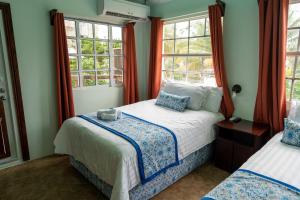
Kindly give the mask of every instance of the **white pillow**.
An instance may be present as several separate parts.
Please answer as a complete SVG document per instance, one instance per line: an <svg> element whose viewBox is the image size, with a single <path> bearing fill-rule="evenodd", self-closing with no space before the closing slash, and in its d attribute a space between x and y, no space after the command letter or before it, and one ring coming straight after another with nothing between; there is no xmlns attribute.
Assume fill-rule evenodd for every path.
<svg viewBox="0 0 300 200"><path fill-rule="evenodd" d="M167 82L164 87L163 90L168 93L174 94L180 96L189 96L190 98L190 100L187 106L188 109L195 110L200 110L205 103L208 95L208 89L204 87L200 86L194 86L186 84L170 82Z"/></svg>
<svg viewBox="0 0 300 200"><path fill-rule="evenodd" d="M219 111L221 104L223 93L223 91L221 87L207 87L208 91L209 91L208 94L207 100L203 107L203 109L208 111L216 113L219 112Z"/></svg>

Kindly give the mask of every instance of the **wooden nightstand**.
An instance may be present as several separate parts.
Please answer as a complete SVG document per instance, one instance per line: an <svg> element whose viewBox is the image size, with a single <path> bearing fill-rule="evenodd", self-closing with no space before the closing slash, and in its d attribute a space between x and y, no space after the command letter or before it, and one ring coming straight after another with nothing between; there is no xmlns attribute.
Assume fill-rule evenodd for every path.
<svg viewBox="0 0 300 200"><path fill-rule="evenodd" d="M237 123L235 123L225 120L216 124L217 136L216 142L215 157L215 165L220 168L230 172L237 170L244 162L265 144L268 138L269 134L269 128L267 125L254 123L246 120L242 120Z"/></svg>

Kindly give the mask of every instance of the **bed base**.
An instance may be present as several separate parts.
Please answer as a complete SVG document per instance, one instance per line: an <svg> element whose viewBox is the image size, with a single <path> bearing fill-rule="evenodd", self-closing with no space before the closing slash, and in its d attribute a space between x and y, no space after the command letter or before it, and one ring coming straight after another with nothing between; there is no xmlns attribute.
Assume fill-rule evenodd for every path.
<svg viewBox="0 0 300 200"><path fill-rule="evenodd" d="M166 172L161 174L151 181L143 185L139 184L131 190L129 191L130 199L133 200L142 200L149 199L156 195L177 181L184 176L188 174L196 168L202 165L212 158L213 152L213 143L207 145L195 152L186 157L185 159L181 160L179 165L168 169ZM107 197L110 198L112 190L112 186L106 183L100 179L88 169L80 162L74 159L74 157L70 156L70 162L73 167L77 170L90 182Z"/></svg>

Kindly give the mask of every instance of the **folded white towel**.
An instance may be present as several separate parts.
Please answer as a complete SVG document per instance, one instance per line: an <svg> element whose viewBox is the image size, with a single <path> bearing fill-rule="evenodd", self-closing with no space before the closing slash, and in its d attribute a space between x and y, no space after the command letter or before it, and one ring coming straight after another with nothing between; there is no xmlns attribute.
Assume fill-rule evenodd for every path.
<svg viewBox="0 0 300 200"><path fill-rule="evenodd" d="M97 111L97 118L100 119L101 119L101 115L105 113L106 114L115 114L116 113L116 109L112 108L108 108L110 109L101 109Z"/></svg>
<svg viewBox="0 0 300 200"><path fill-rule="evenodd" d="M122 112L120 111L115 110L117 109L112 108L110 109L102 109L97 111L97 118L101 120L110 121L114 121L121 118L121 116Z"/></svg>

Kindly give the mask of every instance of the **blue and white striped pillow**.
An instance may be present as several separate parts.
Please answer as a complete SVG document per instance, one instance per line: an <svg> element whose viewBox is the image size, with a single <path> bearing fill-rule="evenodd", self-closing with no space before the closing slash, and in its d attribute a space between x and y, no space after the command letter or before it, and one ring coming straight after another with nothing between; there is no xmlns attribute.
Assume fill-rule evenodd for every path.
<svg viewBox="0 0 300 200"><path fill-rule="evenodd" d="M291 145L295 146L300 147L300 124L290 119L286 118L284 122L285 127L284 129L283 136L281 142Z"/></svg>
<svg viewBox="0 0 300 200"><path fill-rule="evenodd" d="M172 94L162 91L160 91L160 93L157 99L155 104L161 106L165 107L181 112L183 112L186 108L190 99L190 97L188 96L180 96Z"/></svg>

